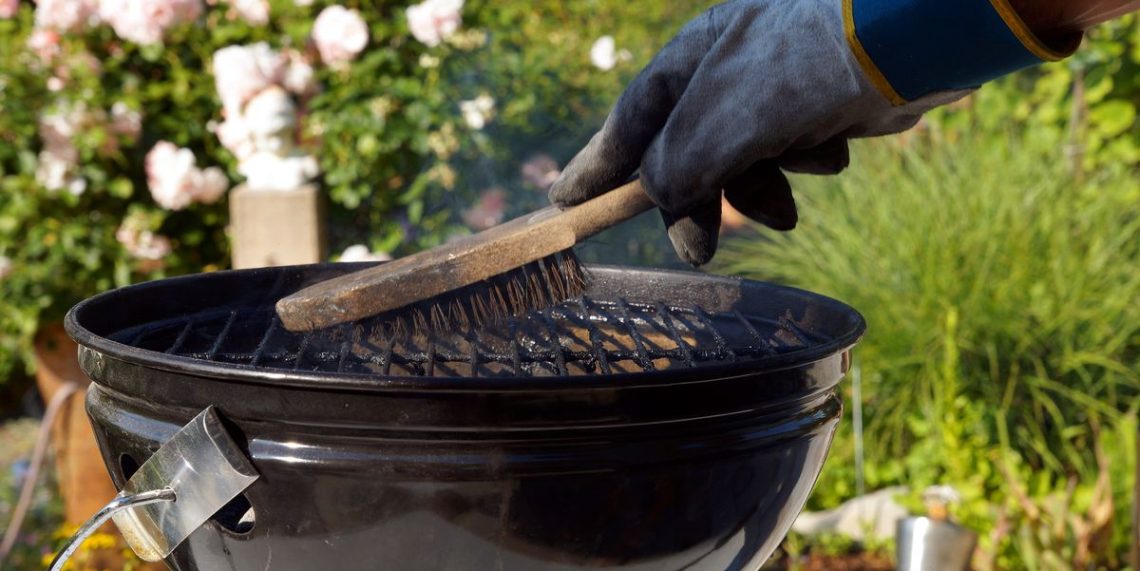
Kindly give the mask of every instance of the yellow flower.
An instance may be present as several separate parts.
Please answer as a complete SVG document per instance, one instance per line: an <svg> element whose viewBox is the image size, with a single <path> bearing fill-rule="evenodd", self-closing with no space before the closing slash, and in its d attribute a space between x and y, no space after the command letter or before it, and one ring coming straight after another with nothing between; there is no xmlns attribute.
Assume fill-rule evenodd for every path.
<svg viewBox="0 0 1140 571"><path fill-rule="evenodd" d="M434 181L447 190L452 190L456 184L458 176L454 169L450 165L443 163L439 163L430 169L428 175L430 180Z"/></svg>
<svg viewBox="0 0 1140 571"><path fill-rule="evenodd" d="M460 144L456 130L453 124L447 123L438 131L427 134L427 144L430 150L440 159L445 161L451 158L458 148Z"/></svg>
<svg viewBox="0 0 1140 571"><path fill-rule="evenodd" d="M41 564L44 569L49 568L53 561L55 557L55 553L47 553L42 556L41 560ZM64 567L65 570L71 569L72 565L69 561Z"/></svg>
<svg viewBox="0 0 1140 571"><path fill-rule="evenodd" d="M95 533L84 541L83 548L87 550L98 550L114 548L117 543L115 536L105 533Z"/></svg>
<svg viewBox="0 0 1140 571"><path fill-rule="evenodd" d="M64 540L68 539L78 531L78 526L64 524L56 529L53 534L53 538L57 540Z"/></svg>

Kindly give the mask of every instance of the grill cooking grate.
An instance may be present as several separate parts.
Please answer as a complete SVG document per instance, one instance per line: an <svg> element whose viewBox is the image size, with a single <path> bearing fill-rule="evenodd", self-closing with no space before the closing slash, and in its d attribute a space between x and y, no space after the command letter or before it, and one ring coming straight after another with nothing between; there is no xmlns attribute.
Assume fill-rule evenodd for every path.
<svg viewBox="0 0 1140 571"><path fill-rule="evenodd" d="M583 375L628 373L746 361L794 351L824 342L796 325L788 315L774 320L745 315L738 311L711 313L700 307L581 297L489 329L411 339L386 337L369 321L313 333L291 333L282 326L272 307L205 313L126 329L110 336L119 343L175 356L241 366L284 370L377 375L476 377Z"/></svg>

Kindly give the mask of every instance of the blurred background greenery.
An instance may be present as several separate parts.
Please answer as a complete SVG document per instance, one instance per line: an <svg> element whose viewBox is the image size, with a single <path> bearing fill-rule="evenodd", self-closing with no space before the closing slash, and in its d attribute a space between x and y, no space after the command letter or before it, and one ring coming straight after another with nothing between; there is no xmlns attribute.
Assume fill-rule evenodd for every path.
<svg viewBox="0 0 1140 571"><path fill-rule="evenodd" d="M854 361L862 378L866 490L904 484L916 493L909 504L918 510L917 493L930 484L950 484L962 495L958 518L981 535L977 569L1118 569L1128 566L1140 382L1140 134L1135 119L1140 96L1140 27L1134 17L1097 29L1074 59L1028 71L989 85L961 104L930 114L919 128L905 135L856 145L848 172L832 178L799 177L793 181L802 210L800 227L789 235L763 231L729 240L715 270L793 284L837 297L864 312L870 327ZM842 426L809 508L832 508L857 493L851 417Z"/></svg>
<svg viewBox="0 0 1140 571"><path fill-rule="evenodd" d="M1076 56L995 82L959 104L932 113L911 133L854 145L851 169L839 177L793 179L801 209L801 228L784 235L749 226L730 229L710 271L784 282L837 297L865 313L870 331L855 355L863 386L860 404L847 400L847 415L860 406L865 420L862 472L856 475L854 423L845 419L809 508L829 509L864 492L901 484L917 493L930 484L952 484L963 497L955 516L980 534L978 569L1122 569L1128 566L1140 372L1140 201L1140 22L1133 16L1096 29ZM328 195L332 253L356 243L398 256L543 205L551 169L565 163L597 128L624 85L686 20L708 4L669 0L552 2L469 0L463 7L463 39L430 46L411 38L403 13L408 4L366 0L343 3L365 16L370 44L350 66L314 66L318 91L304 103L302 137L321 164L320 185ZM267 23L251 24L213 3L195 23L168 29L164 44L135 45L103 25L61 33L49 58L34 50L35 5L24 1L0 31L0 298L0 407L9 418L35 411L27 398L33 335L85 296L136 281L228 267L225 201L169 211L151 198L144 157L157 141L171 141L238 182L237 160L211 130L222 118L209 60L221 47L265 41L275 48L305 50L315 16L330 4L272 0ZM652 213L581 247L587 261L680 267ZM88 119L69 137L78 157L69 177L83 182L80 192L45 188L40 168L45 118L77 110ZM57 540L58 510L45 498L25 539L22 568L35 569ZM803 555L869 550L889 558L890 544L793 537L781 564L795 566ZM172 250L159 260L140 258L118 235L127 222L170 240ZM0 520L7 520L25 449L13 435L0 478ZM458 103L484 96L495 101L486 125L472 126ZM117 133L106 118L124 107L141 116L138 133ZM613 40L608 61L590 57L604 36Z"/></svg>

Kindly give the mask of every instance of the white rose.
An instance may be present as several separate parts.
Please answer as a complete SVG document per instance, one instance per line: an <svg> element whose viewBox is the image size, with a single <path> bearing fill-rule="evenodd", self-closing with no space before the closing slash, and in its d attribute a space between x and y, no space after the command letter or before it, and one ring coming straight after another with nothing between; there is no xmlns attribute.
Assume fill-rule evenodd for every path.
<svg viewBox="0 0 1140 571"><path fill-rule="evenodd" d="M241 19L250 24L259 26L267 24L269 20L270 7L267 0L231 0L231 6Z"/></svg>
<svg viewBox="0 0 1140 571"><path fill-rule="evenodd" d="M173 26L194 21L201 15L203 8L202 0L100 0L99 13L102 19L110 24L120 38L140 44L152 44L161 42L167 29Z"/></svg>
<svg viewBox="0 0 1140 571"><path fill-rule="evenodd" d="M358 12L337 5L326 8L319 14L313 26L311 36L324 63L331 66L342 65L354 59L367 45L369 38L367 25Z"/></svg>
<svg viewBox="0 0 1140 571"><path fill-rule="evenodd" d="M469 127L475 130L481 130L493 118L495 106L495 100L489 95L483 94L473 100L468 100L460 102L459 106L465 122Z"/></svg>
<svg viewBox="0 0 1140 571"><path fill-rule="evenodd" d="M242 116L236 114L227 116L225 120L215 128L215 133L222 145L232 152L240 161L252 154L255 150L251 134Z"/></svg>
<svg viewBox="0 0 1140 571"><path fill-rule="evenodd" d="M296 109L291 97L281 87L271 86L258 94L247 103L242 116L246 128L257 144L268 138L286 133L290 135L296 124Z"/></svg>
<svg viewBox="0 0 1140 571"><path fill-rule="evenodd" d="M614 68L618 62L632 60L632 54L627 50L617 50L615 41L613 37L607 35L599 38L592 46L590 52L590 58L593 65L598 68L604 71L608 71Z"/></svg>
<svg viewBox="0 0 1140 571"><path fill-rule="evenodd" d="M284 88L293 93L302 96L311 94L316 88L313 68L302 54L295 50L286 50L281 55L287 62L281 83Z"/></svg>
<svg viewBox="0 0 1140 571"><path fill-rule="evenodd" d="M421 3L409 7L406 12L409 29L414 37L419 41L429 46L436 46L456 32L462 24L462 17L461 13L464 0L425 0Z"/></svg>
<svg viewBox="0 0 1140 571"><path fill-rule="evenodd" d="M373 253L367 246L361 244L358 244L347 247L339 257L338 262L362 262L385 261L389 261L393 258L389 254L382 252Z"/></svg>
<svg viewBox="0 0 1140 571"><path fill-rule="evenodd" d="M67 187L71 171L74 166L71 162L62 159L57 155L45 151L38 154L35 176L37 183L49 191L56 192Z"/></svg>
<svg viewBox="0 0 1140 571"><path fill-rule="evenodd" d="M227 114L240 114L245 103L265 89L280 82L287 62L266 43L260 42L249 46L229 46L216 51L213 56L213 67L216 89Z"/></svg>

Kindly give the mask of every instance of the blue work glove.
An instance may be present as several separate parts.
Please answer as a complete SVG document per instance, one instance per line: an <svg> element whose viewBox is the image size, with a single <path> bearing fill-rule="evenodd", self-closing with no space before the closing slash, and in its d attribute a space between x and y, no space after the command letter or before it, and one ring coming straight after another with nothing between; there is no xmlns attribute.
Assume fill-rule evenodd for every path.
<svg viewBox="0 0 1140 571"><path fill-rule="evenodd" d="M722 196L741 213L778 230L789 230L798 223L795 202L784 171L817 174L837 174L848 165L847 139L899 132L911 128L928 109L963 97L969 91L957 90L928 95L911 102L891 102L867 76L848 43L841 0L735 0L711 8L686 26L627 87L601 130L569 164L549 191L552 203L571 206L618 187L636 173L664 216L670 239L681 259L693 265L704 265L714 256L718 241Z"/></svg>

